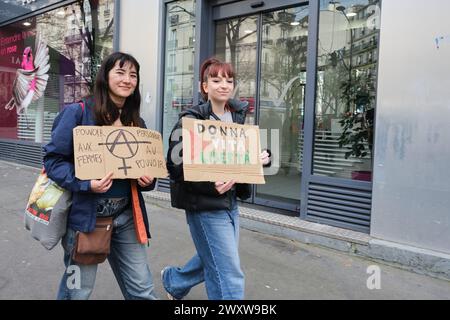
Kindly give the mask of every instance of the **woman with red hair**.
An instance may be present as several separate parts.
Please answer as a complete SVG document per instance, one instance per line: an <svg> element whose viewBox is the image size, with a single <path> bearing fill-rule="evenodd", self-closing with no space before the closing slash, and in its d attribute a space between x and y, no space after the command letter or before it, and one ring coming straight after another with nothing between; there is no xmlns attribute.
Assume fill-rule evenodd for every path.
<svg viewBox="0 0 450 320"><path fill-rule="evenodd" d="M237 202L237 198L244 200L251 196L251 187L247 184L240 184L233 181L201 182L188 182L183 180L182 143L180 137L181 122L183 117L188 117L203 120L213 120L233 123L244 124L249 102L230 99L233 93L235 74L231 64L223 62L217 59L212 58L207 60L202 64L200 74L202 83L201 92L206 102L181 113L179 121L175 126L170 137L167 164L171 181L171 192L172 206L185 210L190 231L197 253L182 267L167 266L161 272L161 279L170 299L182 299L196 285L204 281L208 297L212 300L244 299L244 275L241 269L238 249L239 227L239 212ZM269 163L269 155L265 150L260 156L264 165Z"/></svg>

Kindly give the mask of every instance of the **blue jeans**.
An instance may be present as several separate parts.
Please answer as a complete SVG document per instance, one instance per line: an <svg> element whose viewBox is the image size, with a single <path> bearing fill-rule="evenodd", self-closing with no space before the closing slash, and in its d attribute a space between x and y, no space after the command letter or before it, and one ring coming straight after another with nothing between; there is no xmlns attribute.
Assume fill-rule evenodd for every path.
<svg viewBox="0 0 450 320"><path fill-rule="evenodd" d="M108 260L123 295L125 299L148 299L152 300L157 299L154 295L154 286L151 272L149 268L147 257L146 246L137 242L132 212L130 208L114 219L113 226L113 232L111 242L111 249ZM97 265L84 265L78 264L71 260L71 253L73 249L76 232L69 227L66 234L62 240L62 245L64 249L64 261L66 268L60 284L57 299L62 300L84 300L89 298L94 287L97 270Z"/></svg>
<svg viewBox="0 0 450 320"><path fill-rule="evenodd" d="M238 250L239 230L239 212L236 205L233 210L222 210L195 212L186 212L187 220L197 252L183 267L169 267L165 269L162 281L166 291L177 299L181 299L196 285L204 281L209 300L238 300L244 298L244 275L241 269Z"/></svg>

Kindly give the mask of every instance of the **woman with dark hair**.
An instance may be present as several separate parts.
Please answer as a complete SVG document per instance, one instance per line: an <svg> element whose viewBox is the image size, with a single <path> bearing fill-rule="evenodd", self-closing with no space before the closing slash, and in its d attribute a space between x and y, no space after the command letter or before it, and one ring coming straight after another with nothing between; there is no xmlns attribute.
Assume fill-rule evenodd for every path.
<svg viewBox="0 0 450 320"><path fill-rule="evenodd" d="M88 299L94 286L98 264L82 264L74 261L73 252L77 233L90 233L96 228L96 221L107 217L111 219L113 228L108 259L123 295L127 299L155 299L153 281L147 258L146 245L150 236L146 211L141 191L148 191L154 189L155 181L152 177L144 176L136 180L129 179L113 180L112 172L98 180L80 180L75 178L72 129L79 125L133 126L146 127L139 115L141 98L139 90L139 64L134 57L128 54L117 52L107 57L103 62L97 74L94 90L94 96L86 98L80 102L69 105L58 115L53 124L51 141L45 146L44 164L48 177L65 189L72 191L72 205L68 216L67 231L62 240L64 251L64 261L66 268L59 287L57 299ZM146 234L146 240L138 240L132 209L142 211ZM133 193L137 194L138 201L132 201Z"/></svg>
<svg viewBox="0 0 450 320"><path fill-rule="evenodd" d="M204 281L209 300L215 300L244 299L244 275L241 269L238 249L239 227L239 212L237 204L237 198L244 200L250 197L251 193L250 184L237 184L233 181L201 182L188 182L183 180L182 143L178 138L183 116L203 120L214 120L226 122L244 124L249 103L231 99L234 87L234 81L235 75L231 64L215 59L208 59L202 64L200 75L202 80L201 93L207 102L192 108L181 113L179 121L175 126L170 137L167 163L171 181L171 194L172 206L185 210L188 223L197 254L182 267L168 266L161 271L163 285L170 299L182 299L196 285ZM267 165L270 161L268 152L264 151L261 155L262 163Z"/></svg>

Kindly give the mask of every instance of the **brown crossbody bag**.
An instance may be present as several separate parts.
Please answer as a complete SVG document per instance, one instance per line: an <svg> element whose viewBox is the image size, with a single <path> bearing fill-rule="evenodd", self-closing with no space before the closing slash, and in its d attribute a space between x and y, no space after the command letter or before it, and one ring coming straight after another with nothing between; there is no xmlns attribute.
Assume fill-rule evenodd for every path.
<svg viewBox="0 0 450 320"><path fill-rule="evenodd" d="M77 232L75 238L75 242L72 257L73 261L83 265L98 264L104 262L110 252L110 246L113 227L113 217L97 217L95 228L92 232L87 233L81 232Z"/></svg>

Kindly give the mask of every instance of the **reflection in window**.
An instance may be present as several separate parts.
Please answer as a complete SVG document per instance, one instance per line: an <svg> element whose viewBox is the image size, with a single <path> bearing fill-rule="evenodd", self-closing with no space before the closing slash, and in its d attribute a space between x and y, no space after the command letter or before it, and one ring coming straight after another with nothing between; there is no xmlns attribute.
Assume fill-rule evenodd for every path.
<svg viewBox="0 0 450 320"><path fill-rule="evenodd" d="M2 0L0 3L0 23L7 23L7 21L18 17L26 14L30 14L34 11L44 8L62 1L60 0L43 0L35 1L37 0L32 1L28 0Z"/></svg>
<svg viewBox="0 0 450 320"><path fill-rule="evenodd" d="M281 201L285 203L298 204L301 192L301 182L303 139L303 129L305 94L307 43L308 31L306 26L309 19L308 5L267 13L262 16L262 27L270 26L271 36L262 35L262 63L260 83L259 116L259 126L262 130L263 136L266 131L267 138L262 138L263 143L267 140L267 148L279 156L279 168L276 174L265 176L266 184L256 186L256 197L263 199ZM273 142L273 137L277 137Z"/></svg>
<svg viewBox="0 0 450 320"><path fill-rule="evenodd" d="M167 138L178 119L178 114L183 110L192 106L193 100L193 89L194 85L193 80L194 50L195 40L194 36L195 24L195 0L180 0L171 2L166 5L166 30L165 53L164 92L163 137L166 150L168 142Z"/></svg>
<svg viewBox="0 0 450 320"><path fill-rule="evenodd" d="M246 118L247 123L255 123L255 114L259 113L259 126L262 130L261 142L280 157L279 166L274 174L266 177L266 185L257 185L256 196L264 201L280 201L291 204L297 204L300 196L301 157L305 84L306 78L306 67L308 6L301 6L293 8L285 9L262 14L260 45L258 43L258 15L233 18L216 22L216 41L215 54L221 59L232 63L236 72L235 98L249 101L249 111ZM256 77L258 68L260 72L260 77Z"/></svg>
<svg viewBox="0 0 450 320"><path fill-rule="evenodd" d="M335 1L321 0L319 28L317 86L313 170L313 174L336 177L371 181L373 132L377 71L377 55L379 36L380 0L344 0L339 2Z"/></svg>
<svg viewBox="0 0 450 320"><path fill-rule="evenodd" d="M113 26L113 18L106 20L99 17L100 13L110 0L92 1L92 8L89 1L79 1L67 6L30 18L0 28L0 36L2 40L0 47L0 121L0 138L6 138L28 140L44 143L49 140L53 120L65 104L77 101L91 92L95 76L101 61L105 56L112 52ZM32 70L38 67L45 72L38 77L36 72L23 89L26 94L16 99L10 110L5 110L5 106L10 102L14 91L18 92L18 82L14 83L21 69ZM23 57L24 52L29 53L33 60ZM113 3L109 3L109 10L113 10Z"/></svg>
<svg viewBox="0 0 450 320"><path fill-rule="evenodd" d="M257 32L257 16L249 16L247 17L241 17L234 19L219 21L216 26L216 41L215 54L221 59L232 64L236 73L234 98L249 102L249 109L246 119L246 123L250 124L254 124L255 120L256 82Z"/></svg>

